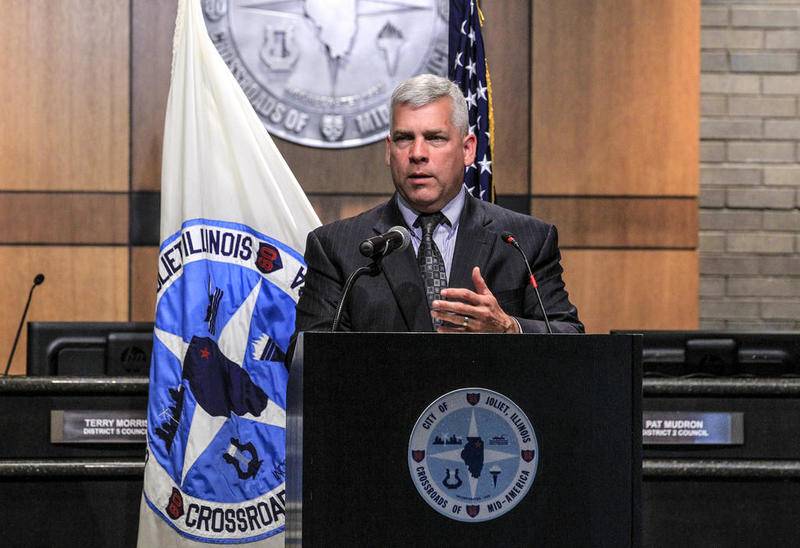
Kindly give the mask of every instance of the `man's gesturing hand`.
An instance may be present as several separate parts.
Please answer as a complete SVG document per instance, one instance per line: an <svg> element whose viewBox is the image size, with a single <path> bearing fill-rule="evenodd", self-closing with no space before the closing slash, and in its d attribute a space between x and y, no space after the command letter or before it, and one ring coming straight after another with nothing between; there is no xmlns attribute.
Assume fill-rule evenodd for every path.
<svg viewBox="0 0 800 548"><path fill-rule="evenodd" d="M472 280L476 291L460 288L451 288L443 289L441 293L443 300L435 300L432 304L432 317L445 323L436 330L445 333L468 332L503 333L519 333L518 323L503 311L482 277L479 267L475 266L472 272Z"/></svg>

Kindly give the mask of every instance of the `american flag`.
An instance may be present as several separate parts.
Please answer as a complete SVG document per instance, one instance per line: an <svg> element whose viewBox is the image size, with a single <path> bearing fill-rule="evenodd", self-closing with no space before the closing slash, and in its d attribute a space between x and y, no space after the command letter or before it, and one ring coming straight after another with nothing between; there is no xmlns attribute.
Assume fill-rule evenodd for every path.
<svg viewBox="0 0 800 548"><path fill-rule="evenodd" d="M469 131L477 136L477 145L475 162L466 169L464 183L468 191L474 196L486 201L494 201L494 190L492 182L492 157L493 131L490 82L483 41L480 28L482 15L476 0L450 0L449 13L449 76L460 88L467 100L469 115Z"/></svg>

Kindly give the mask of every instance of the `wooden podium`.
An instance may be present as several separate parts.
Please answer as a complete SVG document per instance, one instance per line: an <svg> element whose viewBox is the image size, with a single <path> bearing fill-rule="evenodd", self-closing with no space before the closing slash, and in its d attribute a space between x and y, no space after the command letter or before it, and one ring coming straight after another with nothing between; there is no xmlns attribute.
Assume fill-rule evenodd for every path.
<svg viewBox="0 0 800 548"><path fill-rule="evenodd" d="M309 546L353 545L372 546L554 546L637 546L640 542L641 430L641 337L634 335L452 335L429 333L311 333L300 334L290 376L287 408L287 544ZM459 389L499 394L523 412L536 436L536 466L527 492L499 517L484 520L454 519L434 509L424 496L411 471L411 451L425 449L411 444L412 432L426 409L444 395ZM455 454L470 441L479 445L479 475L485 480L487 472L501 473L498 467L489 468L490 454L512 450L502 442L510 436L465 429L450 431ZM432 477L428 494L449 495L441 477ZM470 492L461 487L451 493L477 508L481 500L469 500ZM468 480L474 473L463 461L460 479ZM455 484L449 470L446 485Z"/></svg>

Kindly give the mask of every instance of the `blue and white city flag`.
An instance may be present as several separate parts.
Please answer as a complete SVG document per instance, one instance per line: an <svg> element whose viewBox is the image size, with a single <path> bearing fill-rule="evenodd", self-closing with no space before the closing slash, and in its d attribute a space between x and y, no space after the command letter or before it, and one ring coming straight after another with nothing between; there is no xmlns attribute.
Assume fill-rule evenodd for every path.
<svg viewBox="0 0 800 548"><path fill-rule="evenodd" d="M294 328L295 308L304 279L303 247L307 233L320 224L308 200L208 36L199 0L179 1L163 149L160 246L154 340L148 411L148 445L139 533L139 547L193 546L199 543L258 543L259 547L284 545L285 504L285 423L287 371L282 361Z"/></svg>
<svg viewBox="0 0 800 548"><path fill-rule="evenodd" d="M449 0L449 78L460 87L467 100L469 116L469 131L477 137L475 162L466 169L464 182L465 186L472 195L486 201L494 201L494 189L492 180L493 118L490 78L481 31L482 15L476 0Z"/></svg>

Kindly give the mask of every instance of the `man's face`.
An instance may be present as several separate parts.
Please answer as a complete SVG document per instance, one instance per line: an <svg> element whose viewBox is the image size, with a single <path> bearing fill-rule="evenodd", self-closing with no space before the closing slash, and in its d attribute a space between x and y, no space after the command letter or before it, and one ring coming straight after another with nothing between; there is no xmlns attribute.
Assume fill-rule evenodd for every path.
<svg viewBox="0 0 800 548"><path fill-rule="evenodd" d="M432 213L440 210L461 190L465 168L474 162L476 139L472 133L463 138L451 120L452 100L448 97L443 97L425 106L415 107L405 104L397 105L393 113L393 126L386 141L386 163L390 168L395 188L413 208L422 213Z"/></svg>

